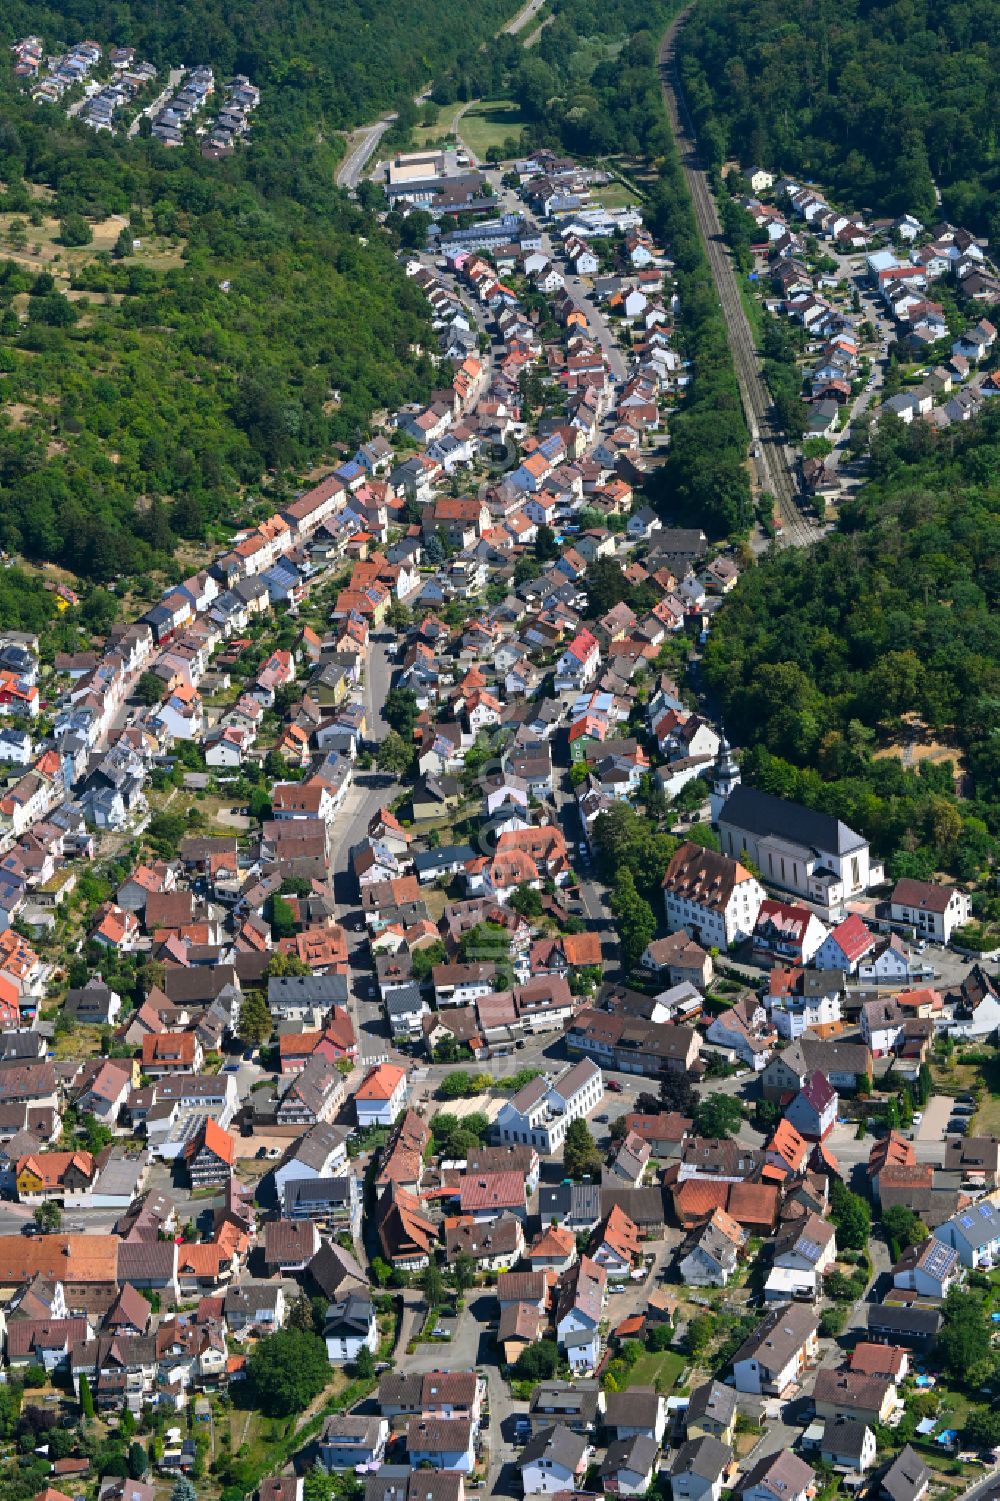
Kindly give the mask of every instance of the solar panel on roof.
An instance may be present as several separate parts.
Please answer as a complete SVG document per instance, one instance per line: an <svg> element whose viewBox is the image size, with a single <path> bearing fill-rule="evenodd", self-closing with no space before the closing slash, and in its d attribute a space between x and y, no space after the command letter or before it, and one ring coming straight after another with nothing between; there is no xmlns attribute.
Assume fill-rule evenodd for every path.
<svg viewBox="0 0 1000 1501"><path fill-rule="evenodd" d="M950 1248L938 1243L929 1253L926 1258L926 1269L932 1275L938 1275L946 1271L952 1259Z"/></svg>
<svg viewBox="0 0 1000 1501"><path fill-rule="evenodd" d="M966 1214L960 1215L960 1223L967 1228L971 1228L973 1222L971 1216Z"/></svg>

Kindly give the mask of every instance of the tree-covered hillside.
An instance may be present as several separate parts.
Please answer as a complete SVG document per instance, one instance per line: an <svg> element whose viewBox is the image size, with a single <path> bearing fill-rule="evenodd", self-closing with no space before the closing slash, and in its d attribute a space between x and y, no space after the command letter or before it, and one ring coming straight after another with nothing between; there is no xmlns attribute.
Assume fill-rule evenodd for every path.
<svg viewBox="0 0 1000 1501"><path fill-rule="evenodd" d="M166 567L178 538L204 539L215 523L233 520L259 485L290 483L363 432L373 410L428 393L433 377L428 309L395 260L393 239L333 185L342 142L335 129L369 119L464 61L516 8L516 0L420 0L401 11L382 0L324 6L315 0L227 9L208 0L170 5L69 0L65 5L4 5L0 30L0 464L0 547L103 581ZM194 140L172 152L142 138L97 136L54 106L36 105L14 80L7 43L28 31L40 34L49 49L86 38L131 45L158 65L207 62L221 75L245 70L264 91L250 145L226 161L204 161ZM95 236L84 252L69 250Z"/></svg>
<svg viewBox="0 0 1000 1501"><path fill-rule="evenodd" d="M996 197L1000 174L997 146L998 106L996 79L1000 63L1000 2L993 0L823 0L699 0L681 36L687 94L703 145L718 163L728 156L815 179L853 205L880 213L912 212L929 217L935 213L934 181L942 191L944 211L956 221L995 237L1000 229Z"/></svg>
<svg viewBox="0 0 1000 1501"><path fill-rule="evenodd" d="M783 549L748 572L714 626L704 659L705 681L721 699L728 733L740 744L759 748L751 762L756 779L839 812L868 833L885 853L909 854L917 871L945 867L970 875L1000 831L1000 404L974 424L935 434L921 423L909 429L886 417L874 444L872 481L843 512L843 535L832 535L812 550ZM968 774L969 802L955 804L951 767L905 770L899 751L936 742L953 747ZM883 759L874 753L893 745L897 753Z"/></svg>
<svg viewBox="0 0 1000 1501"><path fill-rule="evenodd" d="M266 473L295 475L355 436L373 408L427 390L432 374L428 361L410 349L428 334L426 305L398 267L386 236L329 184L334 160L320 148L302 148L297 172L283 184L255 185L242 162L205 163L194 146L171 155L149 141L118 145L68 125L53 108L32 113L16 103L0 120L0 212L22 217L26 242L0 269L0 547L57 562L98 580L147 571L170 552L176 536L203 537L207 524L230 514L241 489L261 483ZM36 266L31 241L50 223L87 215L96 228L113 213L129 216L126 240L157 238L168 250L159 260L100 251L66 274L58 245Z"/></svg>
<svg viewBox="0 0 1000 1501"><path fill-rule="evenodd" d="M519 9L518 0L414 0L401 7L386 0L282 0L247 0L235 7L212 0L56 0L41 5L5 0L0 15L0 35L5 43L24 33L39 33L48 45L91 37L100 42L134 46L158 66L208 63L223 73L244 72L263 90L261 118L268 129L348 128L374 117L386 107L409 99L430 82L462 64Z"/></svg>

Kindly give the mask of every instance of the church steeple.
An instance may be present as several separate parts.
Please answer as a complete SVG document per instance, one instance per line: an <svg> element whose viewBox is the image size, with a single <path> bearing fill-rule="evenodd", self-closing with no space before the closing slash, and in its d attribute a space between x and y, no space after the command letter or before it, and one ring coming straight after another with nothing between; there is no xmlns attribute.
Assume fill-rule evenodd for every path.
<svg viewBox="0 0 1000 1501"><path fill-rule="evenodd" d="M731 794L740 783L740 772L727 739L723 733L715 768L710 796L711 821L713 825L717 824L721 810Z"/></svg>

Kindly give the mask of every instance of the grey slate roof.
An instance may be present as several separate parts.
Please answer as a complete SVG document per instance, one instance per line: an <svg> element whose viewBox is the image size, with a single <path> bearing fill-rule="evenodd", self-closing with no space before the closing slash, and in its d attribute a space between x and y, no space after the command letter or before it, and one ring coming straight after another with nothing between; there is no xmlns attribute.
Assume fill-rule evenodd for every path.
<svg viewBox="0 0 1000 1501"><path fill-rule="evenodd" d="M732 1450L728 1445L710 1435L685 1441L676 1452L670 1471L671 1475L690 1474L712 1482L716 1482L732 1459Z"/></svg>
<svg viewBox="0 0 1000 1501"><path fill-rule="evenodd" d="M546 1427L544 1420L548 1416L555 1420L563 1419L572 1426L591 1428L595 1423L598 1412L599 1384L595 1381L570 1382L558 1380L541 1382L533 1391L530 1402L530 1412L532 1419Z"/></svg>
<svg viewBox="0 0 1000 1501"><path fill-rule="evenodd" d="M268 980L268 1005L280 1004L329 1006L333 1004L344 1004L348 998L347 976L339 974L300 976L271 976Z"/></svg>
<svg viewBox="0 0 1000 1501"><path fill-rule="evenodd" d="M726 1428L735 1415L737 1404L736 1390L716 1380L710 1380L696 1387L691 1393L686 1414L687 1423L699 1422L707 1418Z"/></svg>
<svg viewBox="0 0 1000 1501"><path fill-rule="evenodd" d="M731 794L720 813L720 821L737 826L761 837L778 835L817 851L824 850L843 855L866 845L867 841L841 821L831 816L741 784Z"/></svg>
<svg viewBox="0 0 1000 1501"><path fill-rule="evenodd" d="M527 1443L516 1461L518 1468L522 1469L532 1462L543 1459L563 1466L573 1472L580 1463L587 1448L585 1439L562 1424L541 1428Z"/></svg>
<svg viewBox="0 0 1000 1501"><path fill-rule="evenodd" d="M333 1334L367 1334L370 1325L372 1309L370 1298L364 1295L350 1293L344 1298L330 1305L327 1311L324 1335Z"/></svg>
<svg viewBox="0 0 1000 1501"><path fill-rule="evenodd" d="M869 1425L858 1419L841 1415L827 1418L820 1446L821 1454L860 1459L864 1450L865 1436Z"/></svg>
<svg viewBox="0 0 1000 1501"><path fill-rule="evenodd" d="M920 1494L931 1478L930 1470L908 1443L886 1470L881 1479L881 1491L891 1501L913 1501Z"/></svg>
<svg viewBox="0 0 1000 1501"><path fill-rule="evenodd" d="M539 1190L539 1212L542 1223L547 1224L554 1218L559 1219L570 1218L576 1221L597 1223L601 1217L601 1195L600 1186L596 1184L579 1184L542 1185Z"/></svg>
<svg viewBox="0 0 1000 1501"><path fill-rule="evenodd" d="M662 1400L652 1387L633 1387L623 1392L610 1392L606 1395L605 1424L609 1429L623 1427L640 1428L644 1427L655 1428Z"/></svg>
<svg viewBox="0 0 1000 1501"><path fill-rule="evenodd" d="M643 1476L649 1473L654 1467L659 1450L657 1442L643 1434L614 1441L608 1448L606 1457L600 1468L601 1477L612 1477L623 1470L631 1471Z"/></svg>

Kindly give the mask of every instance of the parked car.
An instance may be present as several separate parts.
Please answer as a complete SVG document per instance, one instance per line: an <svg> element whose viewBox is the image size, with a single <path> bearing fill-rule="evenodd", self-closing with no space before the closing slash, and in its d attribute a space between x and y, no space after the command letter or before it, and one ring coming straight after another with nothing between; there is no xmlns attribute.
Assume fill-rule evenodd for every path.
<svg viewBox="0 0 1000 1501"><path fill-rule="evenodd" d="M613 1093L623 1093L623 1087L621 1083L614 1079L608 1079L605 1084L606 1089Z"/></svg>

